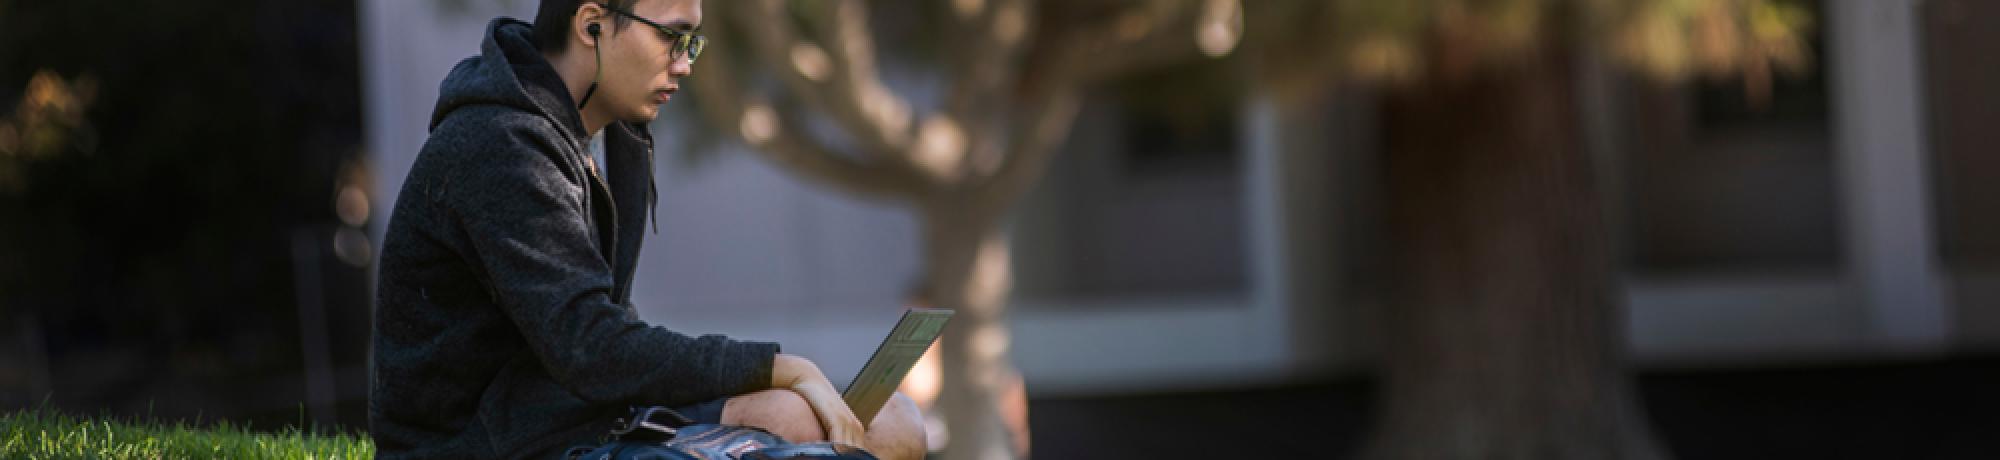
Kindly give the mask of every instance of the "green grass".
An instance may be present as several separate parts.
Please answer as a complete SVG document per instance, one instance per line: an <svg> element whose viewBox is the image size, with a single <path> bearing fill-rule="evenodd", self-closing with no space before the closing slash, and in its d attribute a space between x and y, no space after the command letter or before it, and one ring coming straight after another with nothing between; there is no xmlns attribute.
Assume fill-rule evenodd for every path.
<svg viewBox="0 0 2000 460"><path fill-rule="evenodd" d="M73 417L47 408L0 414L0 458L13 459L367 459L374 457L375 447L365 436L344 434L326 435L305 432L289 427L274 433L259 432L225 422L206 427L191 426L184 422L170 426L151 421L124 420L113 417Z"/></svg>

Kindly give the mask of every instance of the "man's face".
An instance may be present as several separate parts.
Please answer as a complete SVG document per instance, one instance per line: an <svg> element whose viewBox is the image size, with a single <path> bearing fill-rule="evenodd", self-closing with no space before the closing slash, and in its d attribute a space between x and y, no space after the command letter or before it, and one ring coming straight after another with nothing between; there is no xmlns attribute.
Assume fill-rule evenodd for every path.
<svg viewBox="0 0 2000 460"><path fill-rule="evenodd" d="M603 77L598 96L606 102L605 107L615 119L634 122L649 122L658 116L660 106L679 88L679 80L690 73L692 65L688 55L673 55L670 37L639 21L629 19L622 28L605 24L606 35L601 39L603 66ZM703 19L699 0L640 0L633 5L631 13L676 30L691 32L701 24ZM614 13L607 17L618 18Z"/></svg>

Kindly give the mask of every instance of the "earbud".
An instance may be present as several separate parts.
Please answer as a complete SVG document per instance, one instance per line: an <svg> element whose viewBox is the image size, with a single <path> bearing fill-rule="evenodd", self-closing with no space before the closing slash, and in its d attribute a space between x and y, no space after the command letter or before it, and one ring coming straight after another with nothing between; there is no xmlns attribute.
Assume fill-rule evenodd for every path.
<svg viewBox="0 0 2000 460"><path fill-rule="evenodd" d="M602 70L601 46L591 46L594 56L596 59L597 68L591 84L586 90L580 100L577 107L580 110L588 103L598 85L601 78ZM595 39L601 34L601 26L597 23L591 23L586 26L586 33Z"/></svg>

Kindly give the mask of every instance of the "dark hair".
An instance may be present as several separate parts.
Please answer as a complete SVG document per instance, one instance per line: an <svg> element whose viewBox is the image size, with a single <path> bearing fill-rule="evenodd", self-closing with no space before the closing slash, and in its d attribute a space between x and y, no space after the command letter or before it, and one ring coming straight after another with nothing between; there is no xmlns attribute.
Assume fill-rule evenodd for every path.
<svg viewBox="0 0 2000 460"><path fill-rule="evenodd" d="M587 2L598 3L627 12L639 0L542 0L533 23L533 40L539 49L550 54L563 54L567 45L567 37L572 31L571 26L573 18L580 6ZM630 20L620 15L612 14L614 28L621 28Z"/></svg>

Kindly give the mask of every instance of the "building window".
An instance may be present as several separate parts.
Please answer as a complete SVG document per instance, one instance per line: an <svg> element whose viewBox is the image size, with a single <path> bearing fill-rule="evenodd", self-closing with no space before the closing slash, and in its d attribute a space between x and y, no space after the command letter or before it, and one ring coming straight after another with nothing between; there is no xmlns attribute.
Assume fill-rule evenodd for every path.
<svg viewBox="0 0 2000 460"><path fill-rule="evenodd" d="M1829 99L1823 52L1812 61L1816 64L1800 75L1775 74L1768 95L1753 96L1740 78L1702 79L1669 89L1642 84L1636 89L1625 157L1618 161L1625 207L1622 214L1628 268L1639 274L1790 273L1831 273L1840 269L1841 238L1834 151L1830 135ZM1825 49L1822 36L1815 31L1808 45L1816 51Z"/></svg>

